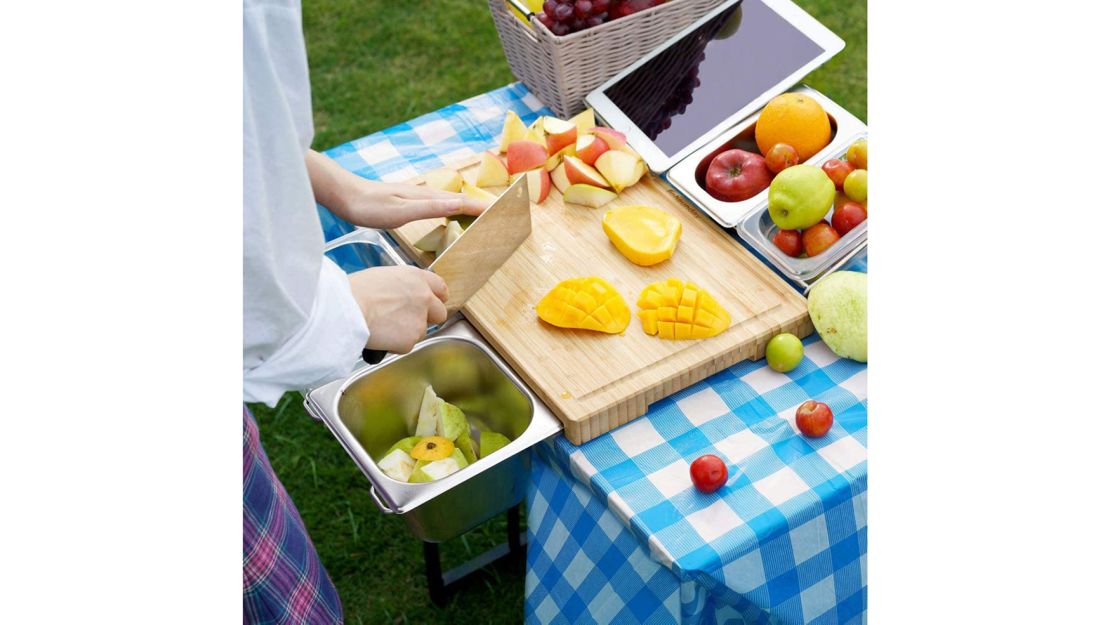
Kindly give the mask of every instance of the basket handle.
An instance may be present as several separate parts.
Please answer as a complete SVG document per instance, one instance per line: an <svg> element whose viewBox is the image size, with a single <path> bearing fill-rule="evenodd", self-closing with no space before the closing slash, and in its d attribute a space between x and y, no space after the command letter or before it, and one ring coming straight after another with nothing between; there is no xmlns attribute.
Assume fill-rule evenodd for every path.
<svg viewBox="0 0 1110 625"><path fill-rule="evenodd" d="M512 5L523 15L528 19L535 15L534 14L529 7L524 4L519 0L504 0Z"/></svg>

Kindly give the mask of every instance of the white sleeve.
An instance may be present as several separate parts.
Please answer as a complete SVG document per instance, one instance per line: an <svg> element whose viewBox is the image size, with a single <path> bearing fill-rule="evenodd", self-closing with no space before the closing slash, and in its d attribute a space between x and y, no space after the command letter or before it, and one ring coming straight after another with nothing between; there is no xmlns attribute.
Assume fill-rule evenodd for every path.
<svg viewBox="0 0 1110 625"><path fill-rule="evenodd" d="M322 384L351 372L370 334L360 309L352 295L346 273L327 257L321 265L315 297L308 317L299 330L261 363L244 371L244 401L265 403L273 407L285 391Z"/></svg>

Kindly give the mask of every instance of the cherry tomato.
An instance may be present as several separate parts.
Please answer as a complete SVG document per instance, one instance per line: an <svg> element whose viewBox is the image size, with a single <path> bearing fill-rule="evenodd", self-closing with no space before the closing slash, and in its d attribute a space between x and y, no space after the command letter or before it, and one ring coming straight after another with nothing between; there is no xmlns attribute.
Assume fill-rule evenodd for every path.
<svg viewBox="0 0 1110 625"><path fill-rule="evenodd" d="M711 454L698 457L690 466L691 479L696 488L703 493L711 493L717 490L727 481L728 475L727 467L720 458Z"/></svg>

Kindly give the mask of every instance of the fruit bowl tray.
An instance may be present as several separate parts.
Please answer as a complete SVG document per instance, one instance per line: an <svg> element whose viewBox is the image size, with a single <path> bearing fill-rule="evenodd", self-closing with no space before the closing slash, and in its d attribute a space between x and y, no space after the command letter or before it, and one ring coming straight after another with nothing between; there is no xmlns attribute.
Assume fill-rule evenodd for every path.
<svg viewBox="0 0 1110 625"><path fill-rule="evenodd" d="M867 245L867 220L853 229L823 253L813 258L794 258L786 255L770 241L777 231L768 213L768 191L764 190L750 199L737 202L726 202L712 197L705 188L705 178L710 162L724 150L738 148L758 153L754 138L754 130L760 111L738 123L674 166L665 174L668 182L679 192L722 226L735 229L743 241L757 251L789 279L803 288L810 286L818 279ZM819 92L807 86L800 85L787 92L803 93L817 100L829 115L834 130L830 144L804 163L818 166L830 158L843 158L851 143L867 136L867 126L853 115Z"/></svg>
<svg viewBox="0 0 1110 625"><path fill-rule="evenodd" d="M576 444L588 441L645 413L649 405L744 359L761 359L768 340L782 331L805 337L813 331L804 297L658 178L649 174L606 206L596 209L565 203L554 186L544 203L532 205L532 234L461 310L466 318L561 421L567 437ZM636 316L620 336L556 328L539 320L534 307L560 280L597 275L612 283L634 313L640 292L651 283L673 277L688 281L708 290L731 315L731 325L721 334L705 340L669 341L644 334ZM605 236L600 222L608 208L636 204L654 205L677 218L682 223L682 236L673 258L652 267L638 267L623 257ZM433 257L412 245L443 220L424 220L390 231L404 252L422 266L429 265ZM454 165L472 183L480 155Z"/></svg>

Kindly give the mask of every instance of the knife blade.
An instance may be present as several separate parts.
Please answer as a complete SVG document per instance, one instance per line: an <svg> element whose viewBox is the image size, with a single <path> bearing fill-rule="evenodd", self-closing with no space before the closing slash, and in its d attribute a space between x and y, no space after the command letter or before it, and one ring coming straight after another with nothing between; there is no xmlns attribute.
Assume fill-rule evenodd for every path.
<svg viewBox="0 0 1110 625"><path fill-rule="evenodd" d="M531 233L530 202L526 176L522 175L483 212L450 246L440 253L429 269L444 279L448 286L449 296L445 305L449 315L459 310L473 294L479 290L516 250Z"/></svg>

